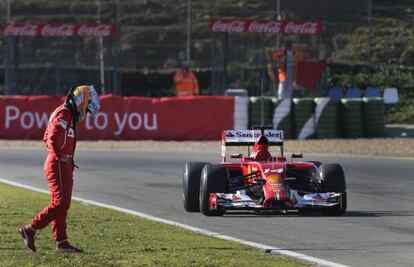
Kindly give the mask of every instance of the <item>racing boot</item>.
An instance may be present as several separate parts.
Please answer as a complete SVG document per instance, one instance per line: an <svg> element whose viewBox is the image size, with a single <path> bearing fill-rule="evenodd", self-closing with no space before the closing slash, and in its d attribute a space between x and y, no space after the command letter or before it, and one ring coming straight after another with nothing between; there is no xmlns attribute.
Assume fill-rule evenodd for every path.
<svg viewBox="0 0 414 267"><path fill-rule="evenodd" d="M56 249L58 252L71 253L80 253L84 251L82 250L77 248L71 245L70 244L67 240L62 240L64 241L60 241L56 242Z"/></svg>
<svg viewBox="0 0 414 267"><path fill-rule="evenodd" d="M30 225L23 226L18 229L19 232L24 240L25 245L31 250L34 252L36 252L36 248L34 243L36 230L29 224Z"/></svg>

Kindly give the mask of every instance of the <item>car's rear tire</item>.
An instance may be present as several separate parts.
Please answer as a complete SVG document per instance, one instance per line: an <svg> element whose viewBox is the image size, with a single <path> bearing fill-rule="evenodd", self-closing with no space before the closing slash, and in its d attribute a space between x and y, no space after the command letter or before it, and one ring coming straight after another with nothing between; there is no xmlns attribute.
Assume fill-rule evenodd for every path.
<svg viewBox="0 0 414 267"><path fill-rule="evenodd" d="M184 209L189 212L199 212L199 198L200 180L201 174L203 167L207 164L204 162L187 162L184 167L183 180L183 199Z"/></svg>
<svg viewBox="0 0 414 267"><path fill-rule="evenodd" d="M218 164L206 164L203 169L201 174L200 189L199 201L200 205L200 210L204 215L209 216L221 216L226 212L219 207L214 210L210 210L209 205L210 193L227 193L228 177L229 175L226 167L222 165Z"/></svg>
<svg viewBox="0 0 414 267"><path fill-rule="evenodd" d="M342 167L338 164L323 164L320 168L322 182L323 188L323 192L333 192L342 193L342 196L340 200L340 205L334 206L335 207L326 208L322 210L322 214L328 216L339 216L345 213L347 208L347 201L346 182L344 172Z"/></svg>

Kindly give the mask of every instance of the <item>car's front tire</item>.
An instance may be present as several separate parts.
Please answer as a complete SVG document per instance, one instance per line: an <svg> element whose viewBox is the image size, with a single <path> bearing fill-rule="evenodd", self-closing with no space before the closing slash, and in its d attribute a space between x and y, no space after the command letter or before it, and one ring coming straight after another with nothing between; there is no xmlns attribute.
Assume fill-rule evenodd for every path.
<svg viewBox="0 0 414 267"><path fill-rule="evenodd" d="M209 216L221 216L226 212L219 207L216 209L210 209L209 206L210 193L227 193L228 176L229 176L227 168L225 166L218 164L215 165L211 164L206 164L203 169L201 175L199 200L200 204L200 210L204 215Z"/></svg>
<svg viewBox="0 0 414 267"><path fill-rule="evenodd" d="M207 164L204 162L187 162L184 167L183 180L183 199L184 209L189 212L199 212L199 198L200 180L201 174L203 167Z"/></svg>
<svg viewBox="0 0 414 267"><path fill-rule="evenodd" d="M345 213L347 208L347 201L346 182L344 172L342 167L338 164L323 164L320 168L321 179L322 179L323 192L333 192L342 193L342 196L340 200L340 205L334 206L335 207L326 208L322 210L322 214L328 216L339 216Z"/></svg>

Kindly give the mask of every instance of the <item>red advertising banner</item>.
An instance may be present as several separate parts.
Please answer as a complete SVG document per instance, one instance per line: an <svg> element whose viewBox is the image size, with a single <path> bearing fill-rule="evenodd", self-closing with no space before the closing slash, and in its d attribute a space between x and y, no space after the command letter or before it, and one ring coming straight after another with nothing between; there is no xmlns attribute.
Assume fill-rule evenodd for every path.
<svg viewBox="0 0 414 267"><path fill-rule="evenodd" d="M40 24L18 23L11 24L6 24L3 29L4 36L11 36L34 37L38 36L47 37L115 37L117 33L117 29L115 24Z"/></svg>
<svg viewBox="0 0 414 267"><path fill-rule="evenodd" d="M321 60L319 61L299 61L296 68L296 81L295 79L296 84L306 89L307 90L313 90L317 84L320 79L325 67L325 60Z"/></svg>
<svg viewBox="0 0 414 267"><path fill-rule="evenodd" d="M220 140L222 129L232 129L234 124L234 98L229 96L203 96L174 98L166 98L125 97L109 95L103 95L101 99L101 109L95 118L88 116L84 122L79 123L77 130L78 140L141 140L145 139L152 140ZM48 96L0 96L0 139L30 139L41 140L50 115L57 106L63 103L64 98Z"/></svg>
<svg viewBox="0 0 414 267"><path fill-rule="evenodd" d="M289 20L251 20L229 19L225 19L221 20L217 19L210 20L210 28L211 32L232 33L230 32L237 33L247 32L252 33L266 33L287 34L310 35L320 35L323 31L322 23L318 21Z"/></svg>

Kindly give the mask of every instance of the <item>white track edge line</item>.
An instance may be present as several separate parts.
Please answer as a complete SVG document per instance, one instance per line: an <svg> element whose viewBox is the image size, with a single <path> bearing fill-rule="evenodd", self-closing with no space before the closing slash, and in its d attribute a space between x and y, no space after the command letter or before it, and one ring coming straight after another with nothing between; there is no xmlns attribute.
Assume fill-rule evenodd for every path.
<svg viewBox="0 0 414 267"><path fill-rule="evenodd" d="M103 203L78 197L72 197L72 199L86 205L92 205L107 208L125 213L130 214L150 220L166 224L175 226L199 233L209 236L236 242L258 249L267 253L278 254L295 258L311 263L315 263L321 266L338 267L349 267L349 266L340 264L315 257L302 254L296 252L258 243L245 240L229 236L199 228L184 224L150 215L140 212ZM17 187L26 189L36 192L49 194L49 191L30 186L20 183L0 178L0 182L6 184Z"/></svg>

